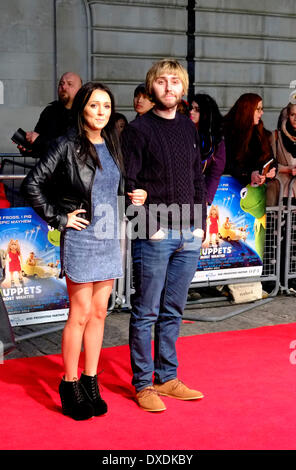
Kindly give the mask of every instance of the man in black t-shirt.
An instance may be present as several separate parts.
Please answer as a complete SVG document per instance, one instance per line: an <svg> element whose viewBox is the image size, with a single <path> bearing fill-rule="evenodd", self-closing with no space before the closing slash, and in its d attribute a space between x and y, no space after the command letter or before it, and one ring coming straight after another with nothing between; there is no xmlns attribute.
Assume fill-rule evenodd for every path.
<svg viewBox="0 0 296 470"><path fill-rule="evenodd" d="M31 145L32 143L32 151L28 152L22 147L18 146L19 150L24 154L36 157L40 157L47 148L48 145L51 140L64 134L69 126L71 115L71 109L74 98L77 92L81 88L82 82L80 76L72 72L67 72L60 78L58 86L58 99L52 102L43 110L33 131L26 132L26 138Z"/></svg>
<svg viewBox="0 0 296 470"><path fill-rule="evenodd" d="M182 400L195 400L204 397L201 392L189 388L177 378L177 366L176 342L189 287L195 273L202 240L204 233L206 209L206 193L201 167L198 135L194 125L187 117L177 112L177 107L188 87L188 73L177 61L164 59L153 66L148 72L146 78L146 89L155 105L153 109L138 117L127 126L122 135L122 147L125 161L127 194L131 202L127 206L126 215L130 218L132 226L133 272L135 292L132 298L132 307L130 323L130 346L133 377L132 382L136 390L136 399L139 406L146 411L164 411L166 407L159 395L168 396ZM151 328L154 327L154 360L151 351Z"/></svg>

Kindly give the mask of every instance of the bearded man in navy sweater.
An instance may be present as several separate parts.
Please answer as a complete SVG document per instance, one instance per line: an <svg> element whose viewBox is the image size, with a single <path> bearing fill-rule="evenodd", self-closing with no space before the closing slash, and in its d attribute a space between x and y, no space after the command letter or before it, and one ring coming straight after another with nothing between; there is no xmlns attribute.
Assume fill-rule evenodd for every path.
<svg viewBox="0 0 296 470"><path fill-rule="evenodd" d="M134 214L133 210L139 210L139 216L132 218L140 229L136 237L134 228L132 231L133 269L135 293L132 298L132 307L130 323L130 348L133 377L132 381L136 391L136 401L141 408L147 411L162 411L167 408L160 396L167 396L182 400L198 400L204 396L201 392L188 388L177 376L178 361L176 351L176 343L189 288L197 267L197 262L204 233L206 214L206 194L199 149L199 139L194 124L184 115L177 112L177 106L188 89L188 73L177 61L170 59L163 59L152 66L146 77L146 89L155 105L153 109L131 122L123 133L122 143L126 172L126 187L128 198L127 215ZM152 327L154 327L154 359L152 358L151 341Z"/></svg>

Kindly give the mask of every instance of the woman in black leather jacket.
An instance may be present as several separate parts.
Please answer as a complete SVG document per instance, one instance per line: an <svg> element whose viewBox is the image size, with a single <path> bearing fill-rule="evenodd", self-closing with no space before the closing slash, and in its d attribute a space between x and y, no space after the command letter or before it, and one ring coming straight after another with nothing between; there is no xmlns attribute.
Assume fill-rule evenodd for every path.
<svg viewBox="0 0 296 470"><path fill-rule="evenodd" d="M62 268L61 275L65 274L70 304L69 315L63 333L62 349L65 372L59 387L63 412L77 420L86 419L106 413L108 404L100 397L97 379L97 369L103 337L104 323L109 299L115 278L122 277L121 256L118 236L117 201L122 165L121 153L114 118L114 100L111 92L106 86L96 83L87 83L78 91L72 106L74 127L65 135L52 142L51 146L23 181L22 192L36 212L51 226L61 231L61 256ZM78 365L82 344L84 348L84 370L78 381ZM131 197L134 203L144 203L144 194L138 191Z"/></svg>

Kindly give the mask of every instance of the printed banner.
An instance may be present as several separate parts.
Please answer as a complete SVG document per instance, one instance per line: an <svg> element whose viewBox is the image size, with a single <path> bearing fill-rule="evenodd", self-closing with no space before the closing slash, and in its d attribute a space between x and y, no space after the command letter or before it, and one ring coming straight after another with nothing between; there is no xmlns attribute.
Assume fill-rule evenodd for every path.
<svg viewBox="0 0 296 470"><path fill-rule="evenodd" d="M60 232L50 228L30 207L19 208L0 209L0 253L2 264L2 275L1 292L9 317L12 326L66 320L68 313L69 303L65 279L59 279L60 265Z"/></svg>
<svg viewBox="0 0 296 470"><path fill-rule="evenodd" d="M206 238L202 246L201 252L193 282L210 280L215 281L228 279L260 276L262 272L266 225L266 208L265 185L255 187L248 185L244 187L235 179L230 176L222 176L212 205L208 207L207 220L207 231Z"/></svg>

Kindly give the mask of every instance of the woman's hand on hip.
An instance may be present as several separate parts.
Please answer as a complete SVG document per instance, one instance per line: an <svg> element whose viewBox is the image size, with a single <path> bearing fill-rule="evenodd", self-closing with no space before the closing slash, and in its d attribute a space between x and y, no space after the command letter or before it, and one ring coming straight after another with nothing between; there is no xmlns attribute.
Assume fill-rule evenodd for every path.
<svg viewBox="0 0 296 470"><path fill-rule="evenodd" d="M89 221L83 218L78 215L80 213L84 213L87 211L83 209L78 209L68 214L67 213L68 219L68 221L66 227L69 228L73 228L80 231L80 230L84 229L89 225Z"/></svg>

